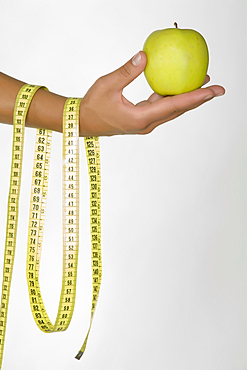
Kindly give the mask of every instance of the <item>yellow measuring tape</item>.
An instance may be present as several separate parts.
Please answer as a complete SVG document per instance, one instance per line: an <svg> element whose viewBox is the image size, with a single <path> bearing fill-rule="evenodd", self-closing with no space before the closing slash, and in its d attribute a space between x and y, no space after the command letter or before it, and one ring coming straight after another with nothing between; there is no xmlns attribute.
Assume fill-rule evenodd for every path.
<svg viewBox="0 0 247 370"><path fill-rule="evenodd" d="M63 115L63 269L62 288L57 316L54 326L51 322L44 306L39 285L39 272L45 220L46 201L47 197L52 131L41 129L37 129L32 182L29 221L26 271L31 310L37 326L45 333L63 331L68 328L73 314L75 300L79 238L79 110L81 99L77 98L68 98L65 103ZM10 183L8 207L6 239L4 261L2 294L0 318L0 369L2 364L8 305L16 242L18 215L18 206L21 181L21 173L23 152L25 121L26 115L33 97L37 90L44 87L32 85L24 85L19 91L16 101L13 119L13 141L11 175ZM95 137L84 138L87 158L90 184L90 205L93 289L90 326L83 344L75 357L80 360L85 350L99 294L102 273L101 256L101 200L100 159L99 139Z"/></svg>

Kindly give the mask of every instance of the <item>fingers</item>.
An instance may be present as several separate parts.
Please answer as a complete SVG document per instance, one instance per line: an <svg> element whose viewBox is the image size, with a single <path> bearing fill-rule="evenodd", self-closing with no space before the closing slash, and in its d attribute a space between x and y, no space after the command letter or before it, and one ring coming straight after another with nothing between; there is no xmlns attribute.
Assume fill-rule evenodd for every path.
<svg viewBox="0 0 247 370"><path fill-rule="evenodd" d="M154 102L164 98L164 96L159 95L155 93L154 93L147 99L149 100L145 100L140 102L135 105L137 106L141 106L153 103Z"/></svg>
<svg viewBox="0 0 247 370"><path fill-rule="evenodd" d="M146 64L147 60L146 55L144 52L141 51L138 53L130 60L125 64L118 69L111 73L105 76L104 77L104 81L108 86L110 91L121 91L144 71Z"/></svg>
<svg viewBox="0 0 247 370"><path fill-rule="evenodd" d="M151 132L157 127L162 124L168 121L170 121L176 118L177 118L183 114L198 107L207 102L213 99L215 97L210 97L212 98L207 99L195 104L190 106L183 110L178 111L171 114L169 116L163 117L156 121L151 123L144 128L140 133L143 134L147 134ZM212 86L213 88L216 86ZM218 85L217 88L219 87Z"/></svg>
<svg viewBox="0 0 247 370"><path fill-rule="evenodd" d="M208 99L212 98L220 94L224 94L225 92L224 88L218 85L214 85L207 88L201 88L191 92L178 95L174 96L168 96L164 98L160 99L156 96L154 96L154 100L157 100L151 104L146 105L141 107L136 107L141 110L140 112L143 118L145 117L147 124L159 120L163 117L169 116L180 112L189 110L193 107L199 105L203 103Z"/></svg>
<svg viewBox="0 0 247 370"><path fill-rule="evenodd" d="M207 84L210 80L210 76L208 75L207 74L204 82L203 85Z"/></svg>
<svg viewBox="0 0 247 370"><path fill-rule="evenodd" d="M149 97L148 101L152 103L153 103L163 98L164 98L164 96L154 93Z"/></svg>

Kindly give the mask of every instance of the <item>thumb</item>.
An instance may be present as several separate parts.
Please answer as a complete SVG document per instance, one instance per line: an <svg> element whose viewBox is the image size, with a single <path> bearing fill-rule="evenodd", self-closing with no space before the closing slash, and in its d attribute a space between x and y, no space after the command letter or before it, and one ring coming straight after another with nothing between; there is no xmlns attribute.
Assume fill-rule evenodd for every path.
<svg viewBox="0 0 247 370"><path fill-rule="evenodd" d="M142 51L140 51L125 64L113 72L105 76L108 80L109 85L110 85L112 90L121 90L129 84L143 72L145 68L147 60L146 54Z"/></svg>

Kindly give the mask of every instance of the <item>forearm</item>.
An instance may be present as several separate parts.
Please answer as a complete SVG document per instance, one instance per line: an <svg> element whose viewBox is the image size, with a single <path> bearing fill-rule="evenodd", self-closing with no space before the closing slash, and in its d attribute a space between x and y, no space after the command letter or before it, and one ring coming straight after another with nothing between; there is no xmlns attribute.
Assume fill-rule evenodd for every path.
<svg viewBox="0 0 247 370"><path fill-rule="evenodd" d="M63 109L66 98L43 89L39 89L35 94L27 114L26 121L26 127L41 128L48 129L62 133ZM0 72L0 123L13 124L13 115L16 98L20 88L26 83L15 79Z"/></svg>

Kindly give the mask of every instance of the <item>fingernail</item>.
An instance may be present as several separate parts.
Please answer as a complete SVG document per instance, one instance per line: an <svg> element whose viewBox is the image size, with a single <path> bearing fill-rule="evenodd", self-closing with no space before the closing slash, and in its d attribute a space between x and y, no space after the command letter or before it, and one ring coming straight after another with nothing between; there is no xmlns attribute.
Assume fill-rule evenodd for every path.
<svg viewBox="0 0 247 370"><path fill-rule="evenodd" d="M203 99L204 101L212 99L214 96L215 95L210 95L208 96Z"/></svg>
<svg viewBox="0 0 247 370"><path fill-rule="evenodd" d="M224 95L224 93L220 93L215 96L218 97Z"/></svg>
<svg viewBox="0 0 247 370"><path fill-rule="evenodd" d="M132 63L134 66L138 66L140 64L141 60L141 55L139 51L137 54L136 53L132 59Z"/></svg>

